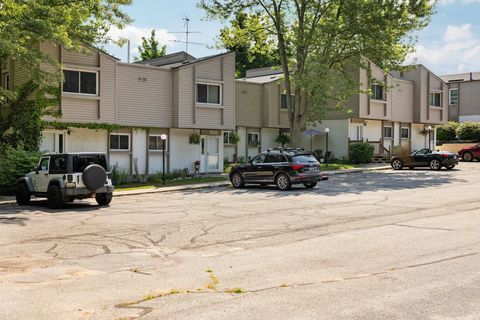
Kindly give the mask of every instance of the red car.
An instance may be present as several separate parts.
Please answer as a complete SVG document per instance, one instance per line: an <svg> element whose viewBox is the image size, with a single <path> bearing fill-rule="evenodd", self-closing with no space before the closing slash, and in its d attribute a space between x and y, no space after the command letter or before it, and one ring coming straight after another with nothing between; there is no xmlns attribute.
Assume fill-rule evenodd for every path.
<svg viewBox="0 0 480 320"><path fill-rule="evenodd" d="M473 146L464 148L459 151L458 153L461 158L465 161L472 161L475 159L480 160L480 143Z"/></svg>

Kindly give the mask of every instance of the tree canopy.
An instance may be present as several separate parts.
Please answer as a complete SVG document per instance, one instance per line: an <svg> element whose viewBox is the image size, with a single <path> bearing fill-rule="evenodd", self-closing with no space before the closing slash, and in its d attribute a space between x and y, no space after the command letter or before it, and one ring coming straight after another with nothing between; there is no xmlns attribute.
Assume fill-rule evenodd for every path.
<svg viewBox="0 0 480 320"><path fill-rule="evenodd" d="M268 17L259 13L249 13L241 11L236 13L235 17L230 21L230 27L225 27L220 30L220 34L218 40L218 46L236 53L236 78L245 77L246 71L252 69L265 67L278 66L280 61L276 43L276 38L269 29L268 21Z"/></svg>
<svg viewBox="0 0 480 320"><path fill-rule="evenodd" d="M4 63L7 59L15 64L19 64L29 72L30 80L23 85L8 89L0 87L0 142L16 148L36 149L41 137L40 132L42 125L41 117L51 104L58 103L59 89L59 82L63 76L58 62L40 50L39 43L52 43L67 50L78 51L87 51L112 41L107 33L112 26L121 28L132 20L122 10L122 6L131 4L131 0L1 0L0 5L0 61ZM54 68L43 68L47 63ZM16 112L8 112L14 108Z"/></svg>
<svg viewBox="0 0 480 320"><path fill-rule="evenodd" d="M134 60L137 61L142 61L146 60L153 59L165 56L166 52L166 45L160 46L158 41L155 36L155 30L152 28L150 38L142 37L142 44L138 48L141 57L135 57Z"/></svg>
<svg viewBox="0 0 480 320"><path fill-rule="evenodd" d="M360 68L367 68L365 57L386 70L393 69L400 69L408 53L413 49L414 39L411 33L426 26L434 9L432 1L428 0L200 0L199 6L205 10L209 18L224 20L230 19L240 12L249 11L268 16L271 32L276 38L286 88L288 116L293 145L299 145L302 130L306 127L307 121L320 121L331 104L339 106L354 93L359 91L359 84L351 71Z"/></svg>

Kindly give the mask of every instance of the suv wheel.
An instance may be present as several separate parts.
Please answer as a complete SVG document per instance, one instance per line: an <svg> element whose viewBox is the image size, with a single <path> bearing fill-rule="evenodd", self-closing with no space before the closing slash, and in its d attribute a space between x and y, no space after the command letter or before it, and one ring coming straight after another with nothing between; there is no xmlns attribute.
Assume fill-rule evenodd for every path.
<svg viewBox="0 0 480 320"><path fill-rule="evenodd" d="M95 197L96 201L97 201L98 205L102 206L106 206L110 204L111 201L113 196L112 193L97 193Z"/></svg>
<svg viewBox="0 0 480 320"><path fill-rule="evenodd" d="M401 160L397 159L396 159L392 161L391 165L394 170L401 170L403 168L403 164Z"/></svg>
<svg viewBox="0 0 480 320"><path fill-rule="evenodd" d="M236 172L232 174L231 178L231 182L234 188L242 188L244 185L244 180L242 176L239 172Z"/></svg>
<svg viewBox="0 0 480 320"><path fill-rule="evenodd" d="M317 184L317 182L306 182L304 183L303 183L306 188L309 189L314 188Z"/></svg>
<svg viewBox="0 0 480 320"><path fill-rule="evenodd" d="M27 187L24 182L18 182L16 186L15 193L16 201L18 205L28 205L30 202L31 195Z"/></svg>
<svg viewBox="0 0 480 320"><path fill-rule="evenodd" d="M47 194L47 198L49 206L54 209L58 209L63 207L64 203L62 195L60 188L56 185L52 185L48 187Z"/></svg>
<svg viewBox="0 0 480 320"><path fill-rule="evenodd" d="M279 189L283 191L289 190L291 187L291 183L289 177L285 174L281 173L277 176L276 180L276 184Z"/></svg>
<svg viewBox="0 0 480 320"><path fill-rule="evenodd" d="M465 152L463 155L463 160L467 162L469 162L473 161L473 157L472 153L468 152Z"/></svg>
<svg viewBox="0 0 480 320"><path fill-rule="evenodd" d="M429 167L433 170L440 170L441 168L441 164L439 160L438 159L434 159L430 161Z"/></svg>

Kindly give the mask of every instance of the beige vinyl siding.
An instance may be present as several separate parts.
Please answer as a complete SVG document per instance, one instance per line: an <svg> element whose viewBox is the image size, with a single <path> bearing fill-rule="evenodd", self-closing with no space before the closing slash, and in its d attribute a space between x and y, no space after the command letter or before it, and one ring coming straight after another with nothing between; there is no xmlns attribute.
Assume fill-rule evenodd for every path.
<svg viewBox="0 0 480 320"><path fill-rule="evenodd" d="M98 118L99 104L98 98L83 98L72 96L70 97L66 96L62 96L62 116L61 120L68 122L101 122Z"/></svg>
<svg viewBox="0 0 480 320"><path fill-rule="evenodd" d="M68 65L73 64L73 65L90 67L99 67L99 60L98 53L95 51L85 50L85 52L75 52L63 50L62 56L64 65Z"/></svg>
<svg viewBox="0 0 480 320"><path fill-rule="evenodd" d="M178 69L174 69L173 71L172 69L172 86L173 84L172 93L173 106L172 115L173 115L172 119L173 123L172 122L173 127L178 127L179 125L179 113L178 115L179 109L179 71Z"/></svg>
<svg viewBox="0 0 480 320"><path fill-rule="evenodd" d="M249 83L240 80L236 82L236 123L238 126L255 127L261 127L262 125L264 94L263 95L264 87L262 84Z"/></svg>
<svg viewBox="0 0 480 320"><path fill-rule="evenodd" d="M119 63L117 67L116 91L117 95L117 123L124 125L131 125L161 127L170 127L172 124L172 93L171 71L154 67L143 66Z"/></svg>
<svg viewBox="0 0 480 320"><path fill-rule="evenodd" d="M395 79L391 90L392 100L392 113L391 120L401 122L410 123L414 121L414 83Z"/></svg>
<svg viewBox="0 0 480 320"><path fill-rule="evenodd" d="M115 92L116 72L116 61L107 56L103 54L100 54L100 68L98 80L99 82L100 108L100 121L110 123L115 122L115 98L116 90Z"/></svg>
<svg viewBox="0 0 480 320"><path fill-rule="evenodd" d="M13 87L13 88L17 88L21 86L30 80L30 74L29 70L16 61L13 61L13 68L10 69L14 71L10 73L10 82Z"/></svg>
<svg viewBox="0 0 480 320"><path fill-rule="evenodd" d="M61 52L60 47L54 45L49 43L41 43L40 46L40 50L41 48L42 52L48 55L53 59L58 62L60 62ZM51 72L55 72L58 70L52 64L46 63L45 62L41 64L41 68L46 71Z"/></svg>
<svg viewBox="0 0 480 320"><path fill-rule="evenodd" d="M235 129L235 91L234 68L234 54L228 54L200 62L178 68L178 128L229 129ZM203 105L196 103L196 82L208 82L222 84L222 105L218 106L214 105ZM223 69L223 76L218 72Z"/></svg>

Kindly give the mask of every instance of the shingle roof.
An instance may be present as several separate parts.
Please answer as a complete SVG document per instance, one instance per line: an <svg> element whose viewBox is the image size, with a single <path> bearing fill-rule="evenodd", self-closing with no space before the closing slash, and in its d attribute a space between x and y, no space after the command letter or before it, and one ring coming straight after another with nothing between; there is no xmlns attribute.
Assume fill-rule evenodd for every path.
<svg viewBox="0 0 480 320"><path fill-rule="evenodd" d="M163 66L175 64L179 63L183 63L187 61L195 60L195 57L194 57L187 53L183 51L182 51L170 54L161 57L147 60L135 62L135 63L140 64L155 66Z"/></svg>

